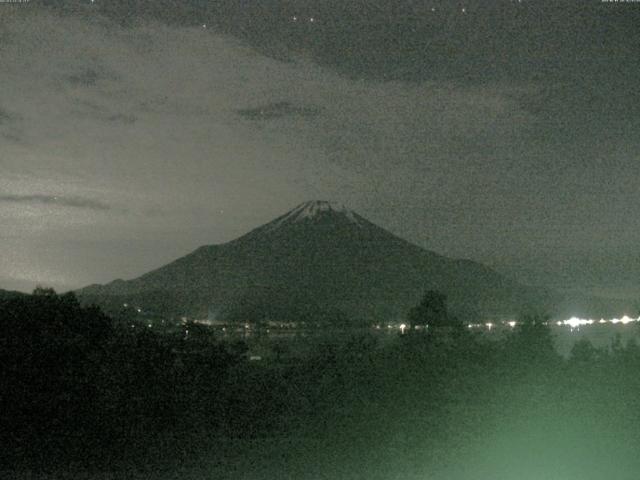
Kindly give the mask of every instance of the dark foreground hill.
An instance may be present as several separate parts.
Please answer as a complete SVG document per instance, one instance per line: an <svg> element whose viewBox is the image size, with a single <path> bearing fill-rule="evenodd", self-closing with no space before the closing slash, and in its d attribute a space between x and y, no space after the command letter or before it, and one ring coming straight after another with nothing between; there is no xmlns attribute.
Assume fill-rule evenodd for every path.
<svg viewBox="0 0 640 480"><path fill-rule="evenodd" d="M427 289L436 289L447 294L451 309L461 318L496 317L511 317L531 310L561 313L563 299L555 293L523 286L476 262L448 258L410 243L377 226L345 207L324 201L305 202L277 219L225 244L204 246L169 264L129 281L117 280L106 285L92 285L77 292L84 301L96 302L110 310L127 302L154 313L250 321L273 319L322 321L353 324L361 322L401 320Z"/></svg>
<svg viewBox="0 0 640 480"><path fill-rule="evenodd" d="M13 298L20 297L24 297L26 294L19 292L0 289L0 301L8 300Z"/></svg>

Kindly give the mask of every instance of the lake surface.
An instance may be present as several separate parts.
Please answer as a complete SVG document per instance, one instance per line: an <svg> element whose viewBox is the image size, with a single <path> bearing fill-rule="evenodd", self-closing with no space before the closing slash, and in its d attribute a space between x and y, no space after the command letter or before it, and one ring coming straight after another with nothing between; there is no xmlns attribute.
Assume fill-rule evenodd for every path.
<svg viewBox="0 0 640 480"><path fill-rule="evenodd" d="M565 326L553 326L552 328L555 338L556 346L559 352L564 355L568 355L575 342L580 339L587 339L596 347L600 348L605 347L609 347L618 335L623 345L632 340L640 341L639 335L640 331L640 326L635 322L630 324L596 324L581 326L573 329Z"/></svg>
<svg viewBox="0 0 640 480"><path fill-rule="evenodd" d="M305 355L313 351L322 343L339 343L359 335L374 334L384 341L402 334L406 328L403 324L390 324L364 328L348 329L273 329L258 334L251 330L244 330L221 332L221 337L228 340L243 339L249 344L251 352L260 357L267 354L277 345L289 354ZM568 356L576 341L583 339L590 341L597 348L609 348L618 337L624 346L631 340L640 341L640 319L632 319L627 316L620 319L604 320L587 320L574 318L557 322L552 322L550 326L557 350L562 356ZM491 339L499 339L513 330L516 326L515 322L497 322L495 323L482 323L467 325L471 330Z"/></svg>

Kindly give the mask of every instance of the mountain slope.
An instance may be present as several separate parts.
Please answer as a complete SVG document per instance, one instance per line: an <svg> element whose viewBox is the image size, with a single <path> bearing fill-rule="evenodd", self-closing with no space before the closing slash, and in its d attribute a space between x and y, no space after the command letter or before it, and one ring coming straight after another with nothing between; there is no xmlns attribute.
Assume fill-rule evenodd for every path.
<svg viewBox="0 0 640 480"><path fill-rule="evenodd" d="M457 314L464 317L513 315L533 305L545 308L550 300L540 303L546 293L524 287L475 262L448 258L418 247L392 234L342 206L323 201L305 202L277 219L225 244L205 246L165 266L129 281L119 280L103 286L93 285L78 292L81 297L90 298L102 304L130 301L149 309L166 313L243 319L249 317L299 317L380 321L402 318L410 307L417 303L426 288L437 289L447 294L452 308Z"/></svg>

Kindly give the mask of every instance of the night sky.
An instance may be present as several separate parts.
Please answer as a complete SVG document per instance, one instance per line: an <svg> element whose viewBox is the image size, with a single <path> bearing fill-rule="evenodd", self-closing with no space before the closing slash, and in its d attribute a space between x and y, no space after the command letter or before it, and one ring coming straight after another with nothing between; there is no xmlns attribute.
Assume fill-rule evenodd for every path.
<svg viewBox="0 0 640 480"><path fill-rule="evenodd" d="M375 223L419 245L447 255L475 259L528 283L640 298L640 188L640 2L563 1L265 0L153 0L32 1L18 4L0 3L0 288L30 290L39 283L62 290L141 275L203 245L228 241L310 199L330 199L343 203Z"/></svg>

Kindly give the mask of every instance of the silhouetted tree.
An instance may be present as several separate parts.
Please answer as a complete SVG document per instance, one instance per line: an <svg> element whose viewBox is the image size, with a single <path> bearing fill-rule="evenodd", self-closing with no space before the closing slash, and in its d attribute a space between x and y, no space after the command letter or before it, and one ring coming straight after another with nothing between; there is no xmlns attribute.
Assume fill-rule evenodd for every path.
<svg viewBox="0 0 640 480"><path fill-rule="evenodd" d="M56 296L56 292L53 288L49 288L38 285L33 291L32 294L34 297L37 296L53 297Z"/></svg>
<svg viewBox="0 0 640 480"><path fill-rule="evenodd" d="M447 300L446 295L434 290L428 290L424 295L420 303L411 309L408 316L409 323L413 325L426 326L431 328L456 326L459 323L448 313Z"/></svg>
<svg viewBox="0 0 640 480"><path fill-rule="evenodd" d="M38 287L31 296L14 297L0 303L0 383L2 387L0 398L0 432L12 433L9 445L18 451L22 449L42 457L66 451L71 456L80 452L97 429L89 428L94 414L92 410L99 395L96 378L100 377L109 342L113 331L110 320L97 309L81 307L74 294L57 295L54 290ZM7 454L9 450L0 453Z"/></svg>
<svg viewBox="0 0 640 480"><path fill-rule="evenodd" d="M522 360L526 363L556 362L561 359L555 348L554 337L549 326L549 317L545 315L535 314L529 314L522 316L513 332L507 339L505 343L507 353L511 360Z"/></svg>
<svg viewBox="0 0 640 480"><path fill-rule="evenodd" d="M582 365L591 363L595 361L599 358L601 352L593 346L593 345L588 339L584 338L576 341L573 346L570 353L570 360L579 364Z"/></svg>

